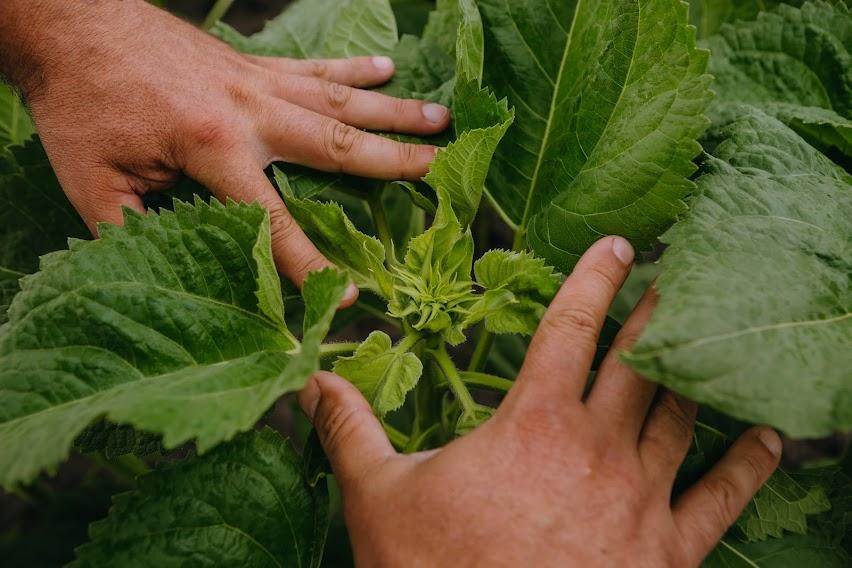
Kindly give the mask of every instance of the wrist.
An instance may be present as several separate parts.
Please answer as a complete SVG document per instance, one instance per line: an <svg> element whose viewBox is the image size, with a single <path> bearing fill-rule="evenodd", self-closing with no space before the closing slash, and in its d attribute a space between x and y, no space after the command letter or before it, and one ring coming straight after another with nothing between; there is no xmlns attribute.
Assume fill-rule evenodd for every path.
<svg viewBox="0 0 852 568"><path fill-rule="evenodd" d="M49 88L50 84L65 74L72 74L89 60L97 57L99 51L110 48L108 37L111 26L115 27L122 18L114 18L116 12L135 14L146 3L142 0L1 0L0 5L0 74L21 91L25 99L32 100Z"/></svg>

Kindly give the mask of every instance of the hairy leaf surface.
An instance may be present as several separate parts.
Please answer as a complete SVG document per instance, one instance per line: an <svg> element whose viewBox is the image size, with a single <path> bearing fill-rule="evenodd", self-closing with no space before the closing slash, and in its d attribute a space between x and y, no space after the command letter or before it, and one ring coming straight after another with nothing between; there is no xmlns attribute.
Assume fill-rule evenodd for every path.
<svg viewBox="0 0 852 568"><path fill-rule="evenodd" d="M852 15L843 3L835 6L820 0L806 3L799 9L785 5L770 13L761 13L756 21L724 26L719 35L709 38L705 44L712 52L709 70L715 77L714 87L720 102L714 108L733 102L750 103L780 119L810 142L824 150L834 150L848 159L852 158L852 44Z"/></svg>
<svg viewBox="0 0 852 568"><path fill-rule="evenodd" d="M143 216L126 211L125 228L103 225L99 241L71 241L70 249L43 257L40 272L21 280L22 290L9 309L9 322L0 329L0 483L5 488L32 479L41 469L53 467L66 456L75 437L89 424L101 417L161 435L167 449L194 439L202 452L250 427L281 394L300 388L318 365L318 350L347 282L346 276L329 270L311 276L303 291L306 307L304 342L299 347L284 324L280 282L272 262L268 213L259 206L215 203L176 204L175 211Z"/></svg>
<svg viewBox="0 0 852 568"><path fill-rule="evenodd" d="M90 529L91 542L77 549L76 567L113 565L130 566L183 566L201 563L212 566L232 566L237 565L318 567L320 563L328 525L328 495L324 483L313 488L305 476L302 460L287 442L271 429L247 433L203 456L163 468L140 478L138 490L117 496L107 518L92 525Z"/></svg>
<svg viewBox="0 0 852 568"><path fill-rule="evenodd" d="M407 393L415 387L422 373L423 365L417 356L402 345L393 347L391 337L380 331L373 331L358 348L352 356L339 358L334 365L334 372L352 382L364 395L371 404L377 416L383 417L388 413L398 409L403 405Z"/></svg>
<svg viewBox="0 0 852 568"><path fill-rule="evenodd" d="M687 5L679 0L576 0L571 2L482 0L479 4L486 26L485 81L499 97L506 96L517 112L516 122L498 149L487 186L490 194L539 255L566 272L592 243L604 235L619 234L629 238L638 249L646 249L685 209L682 199L693 187L687 178L694 170L691 160L701 150L695 140L707 125L701 114L710 100L709 77L703 75L708 54L695 48L694 30L687 26Z"/></svg>
<svg viewBox="0 0 852 568"><path fill-rule="evenodd" d="M494 250L486 253L473 265L477 283L485 289L482 298L472 309L475 319L485 318L486 329L495 333L519 333L525 335L534 334L543 315L560 286L561 278L545 261L525 252L513 252L501 250Z"/></svg>
<svg viewBox="0 0 852 568"><path fill-rule="evenodd" d="M697 27L699 38L705 38L717 33L725 23L732 23L742 20L754 20L760 12L777 7L781 2L777 0L689 0L690 6L690 22ZM801 5L803 0L783 0L783 4L796 5Z"/></svg>
<svg viewBox="0 0 852 568"><path fill-rule="evenodd" d="M674 390L748 422L770 424L795 436L817 436L852 428L852 384L848 378L852 362L852 192L852 178L779 121L749 106L734 106L707 136L705 146L710 154L698 183L700 194L693 204L691 215L668 232L662 240L671 245L662 260L663 273L656 284L662 298L644 334L628 358L634 368Z"/></svg>

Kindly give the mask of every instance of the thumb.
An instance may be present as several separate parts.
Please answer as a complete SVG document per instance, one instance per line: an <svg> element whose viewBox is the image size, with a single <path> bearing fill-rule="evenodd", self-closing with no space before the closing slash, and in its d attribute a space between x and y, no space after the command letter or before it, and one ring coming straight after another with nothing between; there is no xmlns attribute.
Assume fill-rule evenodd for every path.
<svg viewBox="0 0 852 568"><path fill-rule="evenodd" d="M365 398L351 383L329 372L318 372L299 394L299 402L303 410L313 424L337 478L344 489L361 478L364 472L396 454L379 422Z"/></svg>

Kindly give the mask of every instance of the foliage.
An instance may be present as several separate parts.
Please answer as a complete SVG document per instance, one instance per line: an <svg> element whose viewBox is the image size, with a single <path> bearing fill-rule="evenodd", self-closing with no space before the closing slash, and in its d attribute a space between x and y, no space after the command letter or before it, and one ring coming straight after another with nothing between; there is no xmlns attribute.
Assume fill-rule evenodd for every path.
<svg viewBox="0 0 852 568"><path fill-rule="evenodd" d="M280 281L272 261L269 217L259 205L187 198L145 216L126 211L124 228L104 226L98 241L85 241L85 228L64 197L21 103L8 88L0 92L0 486L28 488L42 471L52 472L75 448L114 466L131 455L156 468L116 500L107 518L91 526L90 543L78 549L77 564L319 565L330 510L323 470L310 442L303 458L274 432L252 430L278 398L301 387L323 362L362 390L400 451L432 450L477 427L495 412L479 391L507 392L545 309L580 255L601 235L622 234L642 251L666 243L661 264L638 266L612 310L599 344L599 359L640 294L658 274L659 306L640 341L624 358L643 374L706 405L677 485L682 489L713 465L746 423L768 423L794 436L813 436L852 428L851 368L852 184L850 157L852 15L844 3L693 0L691 16L682 0L574 1L439 0L430 12L420 0L299 0L250 38L219 22L212 33L246 53L299 58L391 54L397 74L380 92L448 103L455 119L451 131L427 141L443 146L422 182L379 182L280 164L272 175L289 210L320 250L344 271L312 274L301 294ZM852 483L840 467L830 466L776 473L707 561L708 566L850 565ZM326 334L370 314L384 323L358 344L322 343ZM356 308L334 315L348 278L364 291ZM501 249L490 223L502 219L514 235L513 250ZM187 185L182 197L204 189Z"/></svg>

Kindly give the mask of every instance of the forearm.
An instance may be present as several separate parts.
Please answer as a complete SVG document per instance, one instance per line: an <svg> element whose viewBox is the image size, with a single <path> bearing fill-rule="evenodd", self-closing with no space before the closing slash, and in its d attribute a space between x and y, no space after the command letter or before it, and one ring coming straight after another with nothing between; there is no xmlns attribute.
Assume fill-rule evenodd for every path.
<svg viewBox="0 0 852 568"><path fill-rule="evenodd" d="M9 82L19 88L26 98L30 98L47 87L50 78L64 70L71 69L86 59L97 55L92 51L96 40L108 32L109 15L117 11L135 11L143 0L1 0L0 5L0 74Z"/></svg>

